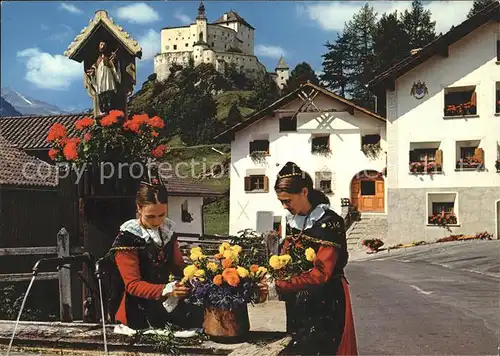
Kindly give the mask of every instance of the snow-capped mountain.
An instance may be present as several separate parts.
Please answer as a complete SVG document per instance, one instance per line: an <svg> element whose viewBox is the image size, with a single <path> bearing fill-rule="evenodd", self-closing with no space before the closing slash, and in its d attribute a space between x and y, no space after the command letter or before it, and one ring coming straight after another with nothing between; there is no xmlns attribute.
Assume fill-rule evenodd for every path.
<svg viewBox="0 0 500 356"><path fill-rule="evenodd" d="M12 105L15 109L23 115L51 115L66 114L67 112L54 105L49 104L45 102L28 97L21 94L10 88L1 88L1 97L6 101Z"/></svg>
<svg viewBox="0 0 500 356"><path fill-rule="evenodd" d="M22 114L16 110L15 109L13 106L2 97L0 95L0 117L3 116L19 116Z"/></svg>

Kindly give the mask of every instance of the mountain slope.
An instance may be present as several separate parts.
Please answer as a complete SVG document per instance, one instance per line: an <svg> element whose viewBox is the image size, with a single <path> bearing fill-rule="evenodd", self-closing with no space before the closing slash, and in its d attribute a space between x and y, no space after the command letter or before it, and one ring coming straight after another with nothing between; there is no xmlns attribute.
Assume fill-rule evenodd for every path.
<svg viewBox="0 0 500 356"><path fill-rule="evenodd" d="M16 110L11 104L2 97L0 97L0 116L19 116L22 114Z"/></svg>
<svg viewBox="0 0 500 356"><path fill-rule="evenodd" d="M23 115L51 115L66 114L67 112L54 105L38 100L25 96L21 94L10 88L1 88L1 96L15 108L19 112Z"/></svg>

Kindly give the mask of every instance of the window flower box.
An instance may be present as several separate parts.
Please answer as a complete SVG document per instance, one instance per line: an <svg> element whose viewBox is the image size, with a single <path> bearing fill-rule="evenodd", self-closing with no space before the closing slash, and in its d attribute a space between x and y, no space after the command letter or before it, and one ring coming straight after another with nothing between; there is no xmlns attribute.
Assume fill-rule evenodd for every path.
<svg viewBox="0 0 500 356"><path fill-rule="evenodd" d="M457 219L455 215L456 214L450 213L451 214L447 214L443 213L434 214L428 217L428 224L433 225L444 226L457 224Z"/></svg>
<svg viewBox="0 0 500 356"><path fill-rule="evenodd" d="M476 105L474 105L470 102L466 102L466 103L454 105L447 105L444 110L444 114L446 117L453 116L458 116L475 115L477 114L477 110Z"/></svg>
<svg viewBox="0 0 500 356"><path fill-rule="evenodd" d="M311 150L313 154L327 156L331 154L331 151L329 147L324 145L319 144L317 145L313 145Z"/></svg>
<svg viewBox="0 0 500 356"><path fill-rule="evenodd" d="M266 151L259 151L257 150L250 153L250 155L251 159L256 163L263 163L267 160L265 159L268 154L268 152Z"/></svg>
<svg viewBox="0 0 500 356"><path fill-rule="evenodd" d="M464 158L466 159L461 159L456 162L456 168L459 169L480 169L484 168L483 163L481 160L474 158Z"/></svg>
<svg viewBox="0 0 500 356"><path fill-rule="evenodd" d="M382 150L380 143L368 144L363 144L362 146L362 150L364 154L368 157L373 158L377 158L380 153Z"/></svg>
<svg viewBox="0 0 500 356"><path fill-rule="evenodd" d="M409 168L411 173L415 173L416 174L420 173L422 174L426 173L427 174L431 174L439 172L442 172L442 166L433 162L425 163L427 162L410 162L410 166Z"/></svg>

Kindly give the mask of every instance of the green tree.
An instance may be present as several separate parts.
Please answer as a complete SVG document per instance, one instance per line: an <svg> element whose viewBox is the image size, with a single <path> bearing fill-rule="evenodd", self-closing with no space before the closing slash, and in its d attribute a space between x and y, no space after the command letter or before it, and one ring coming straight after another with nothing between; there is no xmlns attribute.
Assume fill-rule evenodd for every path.
<svg viewBox="0 0 500 356"><path fill-rule="evenodd" d="M279 88L274 80L270 76L267 72L263 77L255 81L254 86L254 95L248 100L247 105L252 108L256 110L260 110L264 108L274 102L280 97L280 93Z"/></svg>
<svg viewBox="0 0 500 356"><path fill-rule="evenodd" d="M470 18L478 13L490 5L498 1L494 0L474 0L472 7L467 16L467 18Z"/></svg>
<svg viewBox="0 0 500 356"><path fill-rule="evenodd" d="M346 94L346 88L348 84L349 78L347 71L348 66L347 62L349 54L349 48L348 46L349 42L348 35L345 31L341 34L337 33L337 40L333 43L327 42L325 45L329 51L322 56L323 73L319 76L324 85L337 94L344 97Z"/></svg>
<svg viewBox="0 0 500 356"><path fill-rule="evenodd" d="M432 14L430 10L424 10L421 0L412 0L411 10L405 10L401 17L401 23L408 37L408 41L407 54L412 49L422 48L436 38L435 27L436 22L431 20Z"/></svg>
<svg viewBox="0 0 500 356"><path fill-rule="evenodd" d="M390 13L384 13L377 24L375 32L375 41L374 45L375 59L374 63L375 69L375 73L378 74L387 69L391 66L400 61L409 55L408 50L408 45L409 39L401 21L398 17L397 11Z"/></svg>
<svg viewBox="0 0 500 356"><path fill-rule="evenodd" d="M293 91L309 80L312 84L319 85L319 80L316 74L310 65L306 62L302 62L297 64L293 70L292 70L287 84L283 90L283 94L287 94Z"/></svg>
<svg viewBox="0 0 500 356"><path fill-rule="evenodd" d="M242 121L243 117L236 103L233 103L229 110L228 115L226 120L226 124L230 127L231 127L238 123Z"/></svg>

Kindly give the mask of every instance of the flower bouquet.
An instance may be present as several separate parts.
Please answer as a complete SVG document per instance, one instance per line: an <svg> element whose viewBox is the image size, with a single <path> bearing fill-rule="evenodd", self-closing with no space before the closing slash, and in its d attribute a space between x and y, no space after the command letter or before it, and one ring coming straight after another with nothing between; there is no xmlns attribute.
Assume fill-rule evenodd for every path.
<svg viewBox="0 0 500 356"><path fill-rule="evenodd" d="M295 241L292 239L285 250L286 253L281 255L272 255L269 260L269 273L272 279L283 280L288 280L292 277L311 270L313 268L316 257L316 250L308 245L307 240Z"/></svg>
<svg viewBox="0 0 500 356"><path fill-rule="evenodd" d="M185 302L205 307L205 317L203 327L206 334L215 339L227 341L240 339L250 329L247 306L248 303L259 303L261 300L258 283L266 276L267 268L252 263L252 255L245 253L239 245L234 245L224 242L219 247L218 253L213 256L206 256L200 247L191 248L190 259L193 262L184 269L184 276L181 282L192 290Z"/></svg>

